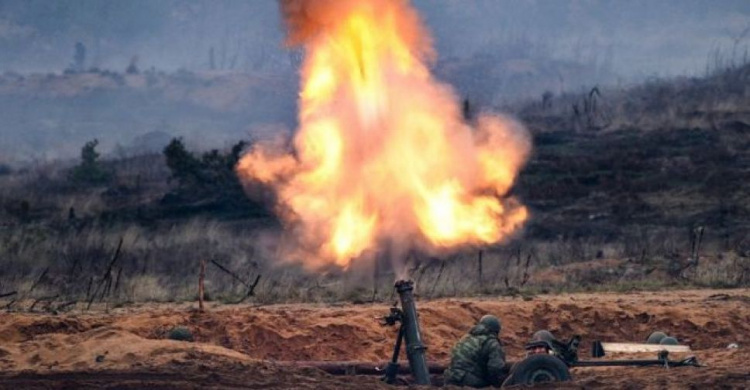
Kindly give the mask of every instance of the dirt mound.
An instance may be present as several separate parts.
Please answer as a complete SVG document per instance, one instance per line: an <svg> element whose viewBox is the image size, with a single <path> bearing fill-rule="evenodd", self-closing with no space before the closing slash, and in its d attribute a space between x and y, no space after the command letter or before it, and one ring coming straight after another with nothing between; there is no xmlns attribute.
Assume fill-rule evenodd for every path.
<svg viewBox="0 0 750 390"><path fill-rule="evenodd" d="M175 361L185 361L188 357L198 354L229 358L239 361L251 361L252 359L241 353L210 344L193 344L167 340L153 340L145 339L129 332L106 326L75 334L54 333L42 335L21 343L11 344L4 348L4 357L0 358L0 370L33 370L39 372L62 370L125 369L140 366L158 366Z"/></svg>
<svg viewBox="0 0 750 390"><path fill-rule="evenodd" d="M452 345L485 313L497 314L503 321L502 341L511 355L521 355L523 345L537 329L548 329L563 339L579 333L585 341L598 340L642 341L654 330L662 330L697 349L722 348L731 342L750 343L750 307L748 290L652 292L627 294L578 294L554 296L539 296L527 302L519 298L438 300L419 303L420 318L430 359L446 360ZM396 328L379 326L379 318L388 313L388 307L383 305L349 305L334 307L303 305L280 305L260 308L239 307L214 310L204 313L158 309L147 309L120 316L113 321L113 325L147 338L162 339L173 326L182 325L192 329L197 341L220 345L260 359L289 360L356 360L379 361L388 356L396 333Z"/></svg>
<svg viewBox="0 0 750 390"><path fill-rule="evenodd" d="M0 326L0 342L4 343L25 341L41 335L53 333L70 334L84 332L101 326L108 321L101 319L86 320L74 317L66 318L50 317L28 316L17 316L11 321L6 322Z"/></svg>
<svg viewBox="0 0 750 390"><path fill-rule="evenodd" d="M104 325L72 334L64 327L60 333L49 332L50 326L41 325L50 318L36 318L34 329L39 329L40 333L30 338L21 338L20 342L4 343L0 351L0 389L67 388L100 388L104 387L131 388L224 388L231 387L258 388L343 389L361 387L373 388L384 387L376 377L361 377L352 383L351 378L333 377L315 369L286 366L254 359L244 354L212 344L148 339L110 325ZM84 329L95 321L90 320L79 322ZM33 329L22 325L20 329Z"/></svg>
<svg viewBox="0 0 750 390"><path fill-rule="evenodd" d="M387 305L351 305L331 306L299 305L215 307L201 314L189 307L159 305L120 309L112 313L68 314L53 317L29 314L0 314L0 371L8 373L0 383L22 383L40 385L33 380L53 380L54 375L74 375L59 380L94 386L108 377L118 383L136 383L135 387L163 387L173 373L184 373L195 386L230 387L235 379L251 387L257 387L271 375L281 375L291 381L280 387L345 388L345 384L368 388L381 386L375 379L358 377L346 383L320 373L270 364L263 361L346 360L381 362L389 357L397 329L380 325L378 318L388 312ZM502 339L510 360L523 358L522 346L536 329L548 329L563 339L579 333L585 341L582 350L587 351L589 341L643 341L651 331L662 330L691 346L700 360L708 364L709 368L681 369L679 377L660 368L576 369L574 387L683 387L694 385L703 388L718 384L733 386L750 380L746 363L750 355L746 346L750 341L750 290L682 291L624 294L580 294L536 297L529 300L508 298L438 300L418 303L428 358L433 361L447 361L451 347L483 313L497 314L503 321ZM195 344L166 340L166 333L176 325L190 328L196 340ZM76 382L75 372L103 373L89 378L92 382ZM216 381L205 375L206 370L215 371L229 382ZM638 378L623 373L627 370L638 370ZM725 349L730 342L740 344L738 349ZM251 371L260 377L249 381Z"/></svg>

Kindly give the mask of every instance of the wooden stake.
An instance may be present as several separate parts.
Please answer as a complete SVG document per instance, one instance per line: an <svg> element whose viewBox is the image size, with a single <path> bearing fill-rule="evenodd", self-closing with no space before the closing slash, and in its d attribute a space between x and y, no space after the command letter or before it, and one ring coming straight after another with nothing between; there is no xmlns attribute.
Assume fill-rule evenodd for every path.
<svg viewBox="0 0 750 390"><path fill-rule="evenodd" d="M16 295L17 293L17 291L10 291L12 292L4 293L0 293L0 298L4 298L10 296Z"/></svg>
<svg viewBox="0 0 750 390"><path fill-rule="evenodd" d="M121 249L123 242L123 238L121 237L118 243L117 248L102 278L99 282L96 288L93 293L90 297L86 308L87 312L89 310L97 294L101 294L100 297L100 303L103 299L106 291L106 289L100 292L100 290L107 282L111 287L112 277L112 268L119 257Z"/></svg>
<svg viewBox="0 0 750 390"><path fill-rule="evenodd" d="M44 269L44 270L37 279L35 283L33 283L27 294L32 292L39 284L42 280L47 274L49 270L49 267L48 267Z"/></svg>
<svg viewBox="0 0 750 390"><path fill-rule="evenodd" d="M204 283L206 267L206 263L205 259L202 259L200 265L199 282L198 289L199 309L201 312L204 311Z"/></svg>
<svg viewBox="0 0 750 390"><path fill-rule="evenodd" d="M484 285L483 280L483 251L479 249L477 263L478 261L478 280L480 288L481 289L483 289Z"/></svg>
<svg viewBox="0 0 750 390"><path fill-rule="evenodd" d="M51 296L43 297L36 299L28 310L30 312L32 312L35 307L39 302L46 301L51 301L49 302L56 300L59 296L59 294L55 294L57 295Z"/></svg>
<svg viewBox="0 0 750 390"><path fill-rule="evenodd" d="M432 289L431 289L430 293L430 297L433 297L434 295L435 290L436 286L439 282L443 273L445 266L446 261L442 259L440 268L437 276L433 283Z"/></svg>

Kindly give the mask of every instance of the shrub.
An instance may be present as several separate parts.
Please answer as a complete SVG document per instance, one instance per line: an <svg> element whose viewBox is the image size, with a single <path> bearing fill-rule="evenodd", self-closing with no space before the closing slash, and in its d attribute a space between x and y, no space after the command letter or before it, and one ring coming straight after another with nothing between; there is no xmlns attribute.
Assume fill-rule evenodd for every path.
<svg viewBox="0 0 750 390"><path fill-rule="evenodd" d="M206 211L248 212L258 215L268 215L265 207L249 200L245 194L241 183L234 169L246 144L242 141L238 142L226 154L216 150L212 150L203 154L199 158L187 150L182 140L175 138L163 149L167 165L171 172L171 178L177 181L178 185L177 189L164 200L170 199L179 202L202 204Z"/></svg>
<svg viewBox="0 0 750 390"><path fill-rule="evenodd" d="M71 180L77 183L82 184L94 185L107 183L112 177L111 173L104 169L99 161L100 154L96 151L96 147L98 144L98 139L87 142L81 149L81 161L70 173Z"/></svg>

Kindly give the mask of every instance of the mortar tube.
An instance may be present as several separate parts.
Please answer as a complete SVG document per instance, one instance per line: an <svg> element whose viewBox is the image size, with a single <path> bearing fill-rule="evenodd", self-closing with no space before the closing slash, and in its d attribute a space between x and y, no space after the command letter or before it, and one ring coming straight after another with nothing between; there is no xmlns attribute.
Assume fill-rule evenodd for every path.
<svg viewBox="0 0 750 390"><path fill-rule="evenodd" d="M422 342L417 312L413 294L413 282L409 280L400 280L395 283L396 290L399 295L403 313L402 325L404 326L404 336L406 343L406 349L408 361L416 384L421 385L431 385L429 370L425 356L425 352L426 348Z"/></svg>

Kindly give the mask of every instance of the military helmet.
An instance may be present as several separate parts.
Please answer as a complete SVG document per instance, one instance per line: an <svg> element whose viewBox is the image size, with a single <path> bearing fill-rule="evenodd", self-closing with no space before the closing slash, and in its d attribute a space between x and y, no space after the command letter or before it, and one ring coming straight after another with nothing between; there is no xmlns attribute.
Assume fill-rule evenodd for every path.
<svg viewBox="0 0 750 390"><path fill-rule="evenodd" d="M649 344L660 344L661 340L667 337L668 337L666 333L661 331L655 331L648 336L646 343Z"/></svg>
<svg viewBox="0 0 750 390"><path fill-rule="evenodd" d="M555 339L552 333L547 330L539 330L533 334L531 341L535 342L539 341L543 341L550 342L554 340L556 340Z"/></svg>
<svg viewBox="0 0 750 390"><path fill-rule="evenodd" d="M498 334L502 327L500 321L496 316L492 315L485 315L479 320L479 324L483 325L486 329L493 333Z"/></svg>

